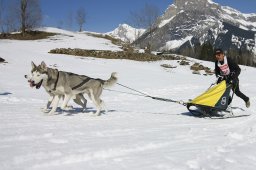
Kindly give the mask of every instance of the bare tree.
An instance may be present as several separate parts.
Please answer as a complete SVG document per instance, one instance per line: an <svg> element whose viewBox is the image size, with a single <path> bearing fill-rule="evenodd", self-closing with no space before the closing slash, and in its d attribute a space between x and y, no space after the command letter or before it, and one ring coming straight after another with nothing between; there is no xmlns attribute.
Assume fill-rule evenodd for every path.
<svg viewBox="0 0 256 170"><path fill-rule="evenodd" d="M150 36L150 43L151 41L154 24L159 16L160 15L160 11L158 7L154 5L148 4L146 3L143 8L137 11L131 11L130 14L130 19L133 26L137 28L145 28L147 29Z"/></svg>
<svg viewBox="0 0 256 170"><path fill-rule="evenodd" d="M26 15L27 11L27 7L28 1L26 0L21 0L21 7L20 5L21 11L21 29L23 36L25 34L26 28L26 24L27 20L26 22L27 18Z"/></svg>
<svg viewBox="0 0 256 170"><path fill-rule="evenodd" d="M79 26L79 32L81 32L84 24L85 24L86 20L86 13L84 8L79 8L77 11L76 20Z"/></svg>
<svg viewBox="0 0 256 170"><path fill-rule="evenodd" d="M148 4L145 4L143 8L137 11L131 11L130 14L131 21L134 25L135 27L146 28L150 30L152 30L153 26L155 22L159 16L160 12L159 13L159 8L156 6Z"/></svg>
<svg viewBox="0 0 256 170"><path fill-rule="evenodd" d="M40 5L39 0L20 0L20 7L21 25L21 30L23 35L25 34L26 30L29 30L34 28L40 25L42 20L41 8Z"/></svg>

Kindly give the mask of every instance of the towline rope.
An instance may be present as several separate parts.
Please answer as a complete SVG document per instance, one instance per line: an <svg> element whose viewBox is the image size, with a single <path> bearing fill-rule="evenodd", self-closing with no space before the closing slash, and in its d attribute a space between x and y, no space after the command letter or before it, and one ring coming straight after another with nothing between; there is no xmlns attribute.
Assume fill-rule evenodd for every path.
<svg viewBox="0 0 256 170"><path fill-rule="evenodd" d="M128 94L133 95L139 96L146 97L156 100L168 102L171 102L183 105L184 106L185 106L188 104L183 101L178 101L170 99L158 97L152 96L142 92L135 89L119 83L116 84L120 86L121 86L135 92L140 93L138 94L125 92L113 90L108 89L104 89L106 90L115 92Z"/></svg>

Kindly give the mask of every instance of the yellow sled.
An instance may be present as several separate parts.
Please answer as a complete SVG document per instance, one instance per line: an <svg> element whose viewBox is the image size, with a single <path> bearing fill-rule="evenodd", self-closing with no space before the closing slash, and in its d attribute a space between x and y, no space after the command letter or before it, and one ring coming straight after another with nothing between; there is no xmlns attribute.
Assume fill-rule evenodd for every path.
<svg viewBox="0 0 256 170"><path fill-rule="evenodd" d="M231 84L227 84L225 80L218 84L217 84L209 89L205 92L187 103L187 108L193 115L198 116L214 116L216 115L218 111L226 111L226 110L232 99L231 99L230 95L230 91L232 87L232 85Z"/></svg>

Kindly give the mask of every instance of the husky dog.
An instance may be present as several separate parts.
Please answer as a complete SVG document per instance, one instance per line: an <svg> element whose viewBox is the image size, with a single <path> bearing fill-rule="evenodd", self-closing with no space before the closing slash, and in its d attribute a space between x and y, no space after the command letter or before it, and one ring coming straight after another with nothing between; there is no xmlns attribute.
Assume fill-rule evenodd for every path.
<svg viewBox="0 0 256 170"><path fill-rule="evenodd" d="M52 103L52 108L49 114L53 114L56 110L61 96L65 96L61 107L64 111L70 99L75 96L77 102L81 102L84 93L88 94L89 98L93 101L97 109L96 113L93 115L99 115L102 107L103 102L100 98L102 93L103 87L110 87L114 85L117 81L116 72L112 73L111 76L108 80L97 79L88 77L89 76L75 74L70 72L58 71L57 69L53 69L46 66L45 62L41 62L41 64L37 66L31 61L32 68L30 81L30 86L39 89L42 85L49 94L53 96Z"/></svg>
<svg viewBox="0 0 256 170"><path fill-rule="evenodd" d="M82 107L82 110L85 110L86 108L87 100L84 98L83 94L78 94L74 96L73 95L73 100L74 102ZM52 103L54 96L54 94L49 91L46 90L46 91L50 96L46 105L43 109L42 107L42 111L46 113L50 111L50 107ZM25 77L28 81L29 82L31 87L33 88L34 87L34 83L33 85L31 78L27 75L25 75ZM72 106L66 106L66 108L72 108ZM64 99L64 95L63 95L60 97Z"/></svg>
<svg viewBox="0 0 256 170"><path fill-rule="evenodd" d="M73 100L74 102L82 107L82 110L85 110L86 108L87 101L84 97L83 94L78 94L74 96L73 95ZM49 91L46 90L46 91L50 96L46 105L43 109L42 107L42 111L46 113L50 111L50 107L52 103L54 96L54 94ZM30 83L30 87L34 88L33 87L35 86L31 79L32 78L28 75L25 75L25 77L28 81ZM72 108L72 106L64 106L67 108ZM61 98L64 99L64 95L62 95ZM37 90L39 88L41 88L36 86ZM32 68L31 72L31 74L33 70Z"/></svg>

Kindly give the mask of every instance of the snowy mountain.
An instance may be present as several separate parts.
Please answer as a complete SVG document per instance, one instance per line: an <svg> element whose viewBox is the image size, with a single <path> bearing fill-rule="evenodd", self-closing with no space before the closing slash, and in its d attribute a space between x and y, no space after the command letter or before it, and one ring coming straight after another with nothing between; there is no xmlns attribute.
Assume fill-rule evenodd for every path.
<svg viewBox="0 0 256 170"><path fill-rule="evenodd" d="M106 34L114 37L115 38L121 39L122 41L130 43L134 41L145 32L145 29L137 29L130 26L126 24L120 24L117 28L110 32L106 33Z"/></svg>
<svg viewBox="0 0 256 170"><path fill-rule="evenodd" d="M85 96L88 100L86 111L81 111L81 108L72 101L70 103L74 108L66 112L59 109L55 115L50 116L42 112L41 108L45 106L49 97L47 93L42 87L39 89L31 88L24 75L30 73L32 60L38 65L44 60L49 67L60 70L102 79L107 79L114 70L118 73L118 83L135 89L150 95L177 100L187 101L197 96L203 92L216 80L215 76L207 76L192 74L189 66L180 66L177 60L163 60L155 62L141 62L122 59L118 60L74 56L48 53L51 49L60 48L76 48L117 51L121 49L106 39L93 37L86 34L73 32L52 28L46 28L41 30L59 33L55 36L40 40L0 40L0 56L5 59L7 63L0 63L0 170L7 170L197 170L201 169L210 170L255 170L256 164L256 107L255 68L245 66L241 66L242 71L240 77L240 89L251 98L251 108L246 108L244 102L235 95L232 104L234 115L250 114L250 116L230 119L208 119L192 117L185 106L174 103L155 100L145 97L119 85L115 85L110 91L104 89L101 99L105 102L104 108L109 112L103 112L101 116L90 116L90 112L95 112L95 106L86 94ZM213 69L215 63L188 58L191 64L198 62ZM168 64L174 66L173 68L162 68L161 64Z"/></svg>
<svg viewBox="0 0 256 170"><path fill-rule="evenodd" d="M198 58L202 52L203 45L208 43L213 47L220 47L232 55L243 57L245 61L240 64L251 65L256 65L256 47L255 43L256 23L256 14L244 14L232 8L226 6L222 6L210 0L175 0L173 4L169 6L165 12L157 21L154 26L153 33L151 34L147 31L135 42L141 46L146 46L152 37L151 45L153 50L170 51Z"/></svg>

